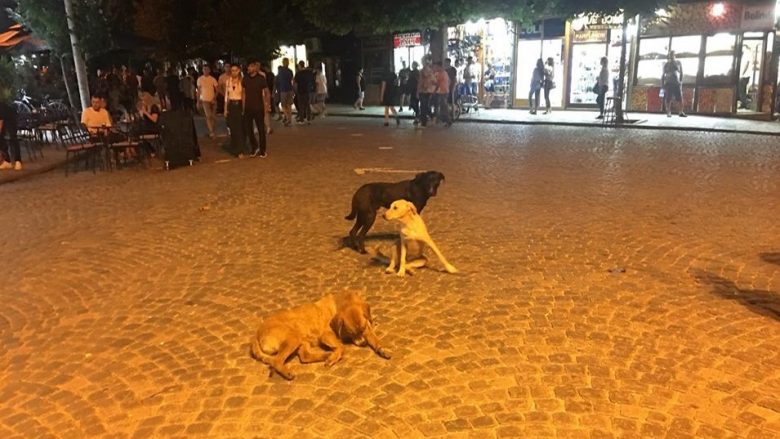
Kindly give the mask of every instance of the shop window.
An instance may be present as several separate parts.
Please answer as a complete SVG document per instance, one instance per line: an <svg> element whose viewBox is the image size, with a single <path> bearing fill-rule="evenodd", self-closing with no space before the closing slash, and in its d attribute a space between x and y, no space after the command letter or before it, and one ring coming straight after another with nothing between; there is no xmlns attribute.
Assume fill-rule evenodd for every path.
<svg viewBox="0 0 780 439"><path fill-rule="evenodd" d="M661 38L644 38L640 40L639 47L639 53L637 69L637 85L644 86L661 86L661 75L663 70L663 66L668 57L669 49L669 37L663 37Z"/></svg>
<svg viewBox="0 0 780 439"><path fill-rule="evenodd" d="M675 57L681 63L683 72L683 84L694 85L696 81L699 68L700 52L702 41L701 36L697 36L672 37L671 50L675 52Z"/></svg>
<svg viewBox="0 0 780 439"><path fill-rule="evenodd" d="M706 54L704 62L704 83L708 85L726 85L731 84L734 73L733 69L734 65L734 51L736 36L728 33L720 33L706 38Z"/></svg>

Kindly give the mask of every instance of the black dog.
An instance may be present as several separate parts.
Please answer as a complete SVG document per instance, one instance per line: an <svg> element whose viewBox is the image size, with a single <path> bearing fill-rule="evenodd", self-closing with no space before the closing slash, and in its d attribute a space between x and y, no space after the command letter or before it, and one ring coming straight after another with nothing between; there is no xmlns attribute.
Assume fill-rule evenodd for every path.
<svg viewBox="0 0 780 439"><path fill-rule="evenodd" d="M445 178L443 174L437 171L428 171L416 175L413 180L407 180L395 183L371 183L361 186L354 194L352 200L352 212L344 219L351 220L358 219L350 232L351 246L362 253L366 253L364 243L366 234L374 224L377 212L380 207L389 208L393 201L405 199L413 203L417 209L418 213L421 213L429 198L436 195L439 185Z"/></svg>

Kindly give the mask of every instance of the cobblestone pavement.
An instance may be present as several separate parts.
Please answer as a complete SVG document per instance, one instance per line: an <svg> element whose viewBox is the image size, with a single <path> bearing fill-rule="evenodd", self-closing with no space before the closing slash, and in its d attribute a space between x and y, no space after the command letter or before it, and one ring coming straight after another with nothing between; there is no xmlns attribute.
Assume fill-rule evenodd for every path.
<svg viewBox="0 0 780 439"><path fill-rule="evenodd" d="M383 128L377 121L331 119L309 127L281 130L272 136L269 158L205 164L169 172L134 170L67 177L57 172L0 187L3 277L0 299L0 438L307 437L359 438L470 437L780 438L780 148L772 137L539 127L457 125L450 129ZM402 179L406 174L355 173L354 168L440 169L447 180L423 213L433 236L460 274L441 273L439 264L404 279L382 274L382 268L338 244L351 225L345 220L352 191L367 181ZM285 382L248 357L248 343L262 315L350 288L364 293L372 305L378 334L393 357L390 362L352 346L338 366L292 364L297 380ZM395 229L381 219L372 233L380 238Z"/></svg>

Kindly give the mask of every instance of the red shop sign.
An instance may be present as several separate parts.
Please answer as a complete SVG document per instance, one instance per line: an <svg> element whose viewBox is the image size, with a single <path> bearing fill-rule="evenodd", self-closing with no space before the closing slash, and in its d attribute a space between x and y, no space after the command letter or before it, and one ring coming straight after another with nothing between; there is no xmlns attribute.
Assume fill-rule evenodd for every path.
<svg viewBox="0 0 780 439"><path fill-rule="evenodd" d="M393 40L394 48L408 47L421 45L422 40L420 32L413 32L411 33L406 33L394 34Z"/></svg>

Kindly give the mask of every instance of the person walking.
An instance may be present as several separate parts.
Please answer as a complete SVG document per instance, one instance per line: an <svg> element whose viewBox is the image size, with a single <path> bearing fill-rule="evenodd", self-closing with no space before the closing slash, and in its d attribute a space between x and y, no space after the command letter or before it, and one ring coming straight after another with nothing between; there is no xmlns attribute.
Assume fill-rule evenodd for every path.
<svg viewBox="0 0 780 439"><path fill-rule="evenodd" d="M448 98L451 93L449 75L440 62L436 62L434 65L434 72L436 84L435 95L433 102L437 120L444 123L448 127L452 125L449 108Z"/></svg>
<svg viewBox="0 0 780 439"><path fill-rule="evenodd" d="M424 128L427 124L428 120L431 116L431 99L436 90L437 85L435 75L431 65L431 57L429 55L423 58L423 66L420 73L420 80L418 86L418 91L420 102L420 126Z"/></svg>
<svg viewBox="0 0 780 439"><path fill-rule="evenodd" d="M412 67L407 84L407 93L409 96L409 105L414 114L414 123L415 127L419 123L420 107L418 88L420 77L419 65L416 61L412 62Z"/></svg>
<svg viewBox="0 0 780 439"><path fill-rule="evenodd" d="M356 76L357 94L357 98L353 106L355 109L364 110L363 103L365 97L365 93L366 83L363 68L360 68Z"/></svg>
<svg viewBox="0 0 780 439"><path fill-rule="evenodd" d="M8 170L13 169L17 171L23 170L22 158L21 156L20 147L17 136L18 124L18 115L15 106L8 102L0 101L0 170Z"/></svg>
<svg viewBox="0 0 780 439"><path fill-rule="evenodd" d="M603 119L605 111L605 97L608 90L609 78L609 72L607 67L608 63L608 58L603 56L600 60L601 68L598 78L596 87L597 99L597 103L599 110L599 115L596 119Z"/></svg>
<svg viewBox="0 0 780 439"><path fill-rule="evenodd" d="M225 84L225 116L230 134L229 151L234 155L240 158L244 158L245 145L243 113L244 109L244 93L240 66L231 64L230 75Z"/></svg>
<svg viewBox="0 0 780 439"><path fill-rule="evenodd" d="M546 107L544 114L547 114L551 113L550 91L555 88L554 75L554 60L552 57L548 57L544 66L544 76L543 83L544 95Z"/></svg>
<svg viewBox="0 0 780 439"><path fill-rule="evenodd" d="M463 77L465 88L465 95L476 95L476 83L474 82L475 76L473 64L473 57L469 56L463 71Z"/></svg>
<svg viewBox="0 0 780 439"><path fill-rule="evenodd" d="M392 70L388 70L382 81L380 93L382 98L381 99L382 104L384 107L384 126L389 126L389 116L391 112L395 117L396 125L400 125L400 118L398 113L395 108L397 104L398 92L398 78Z"/></svg>
<svg viewBox="0 0 780 439"><path fill-rule="evenodd" d="M311 69L306 68L304 61L299 61L298 65L299 69L294 78L295 88L297 100L297 104L296 104L298 112L297 121L298 124L310 124L312 120L310 94L314 87L314 78Z"/></svg>
<svg viewBox="0 0 780 439"><path fill-rule="evenodd" d="M203 74L197 79L197 93L199 101L205 117L210 139L215 139L215 127L216 105L218 87L219 87L217 80L211 74L211 67L206 64L203 68Z"/></svg>
<svg viewBox="0 0 780 439"><path fill-rule="evenodd" d="M537 60L532 76L529 94L529 100L530 114L535 115L540 104L540 91L543 87L544 73L544 65L541 58Z"/></svg>
<svg viewBox="0 0 780 439"><path fill-rule="evenodd" d="M400 92L400 97L399 112L402 112L405 104L410 109L410 92L408 87L408 83L411 71L407 65L406 61L402 60L402 67L399 72L398 76L399 80Z"/></svg>
<svg viewBox="0 0 780 439"><path fill-rule="evenodd" d="M663 66L662 79L662 87L664 94L663 98L666 111L667 117L671 117L672 105L676 100L679 106L679 117L687 117L683 110L682 88L683 76L683 71L681 62L676 59L675 51L670 51L668 59Z"/></svg>
<svg viewBox="0 0 780 439"><path fill-rule="evenodd" d="M289 127L292 122L293 89L293 74L289 66L289 58L283 58L281 67L279 66L276 77L276 87L282 107L283 119L284 126Z"/></svg>
<svg viewBox="0 0 780 439"><path fill-rule="evenodd" d="M325 117L327 113L326 105L325 102L328 96L327 80L323 72L316 68L315 73L315 105L316 105L318 114L322 117Z"/></svg>
<svg viewBox="0 0 780 439"><path fill-rule="evenodd" d="M456 100L457 81L458 73L457 69L452 64L452 60L449 58L445 58L445 70L447 73L449 81L449 91L447 99L449 109L450 121L453 117L453 111Z"/></svg>
<svg viewBox="0 0 780 439"><path fill-rule="evenodd" d="M262 158L266 158L266 143L265 112L270 110L270 96L265 76L260 73L260 62L253 62L248 65L248 73L244 78L242 82L243 93L244 123L244 127L246 134L249 138L252 149L252 157L260 156ZM259 135L254 136L255 126Z"/></svg>

